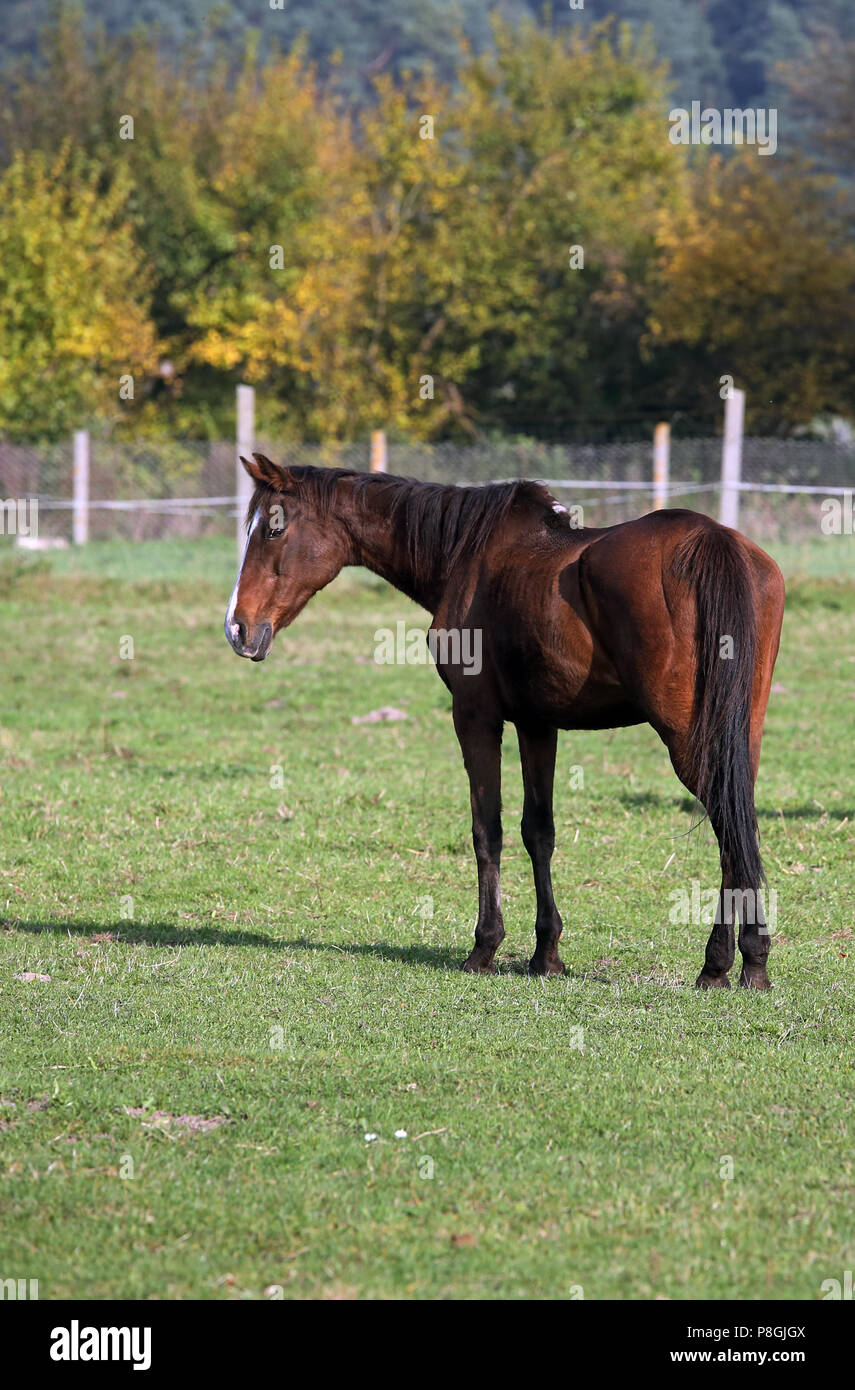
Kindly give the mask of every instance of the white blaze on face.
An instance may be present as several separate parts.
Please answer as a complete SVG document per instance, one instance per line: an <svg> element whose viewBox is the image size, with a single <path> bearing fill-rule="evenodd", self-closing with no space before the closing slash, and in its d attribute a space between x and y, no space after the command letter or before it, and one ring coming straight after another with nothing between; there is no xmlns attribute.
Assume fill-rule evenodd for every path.
<svg viewBox="0 0 855 1390"><path fill-rule="evenodd" d="M258 506L247 535L233 590L230 598L225 621L227 632L234 638L237 634L237 625L234 620L234 616L241 576L251 538L260 522L262 514L261 506Z"/></svg>

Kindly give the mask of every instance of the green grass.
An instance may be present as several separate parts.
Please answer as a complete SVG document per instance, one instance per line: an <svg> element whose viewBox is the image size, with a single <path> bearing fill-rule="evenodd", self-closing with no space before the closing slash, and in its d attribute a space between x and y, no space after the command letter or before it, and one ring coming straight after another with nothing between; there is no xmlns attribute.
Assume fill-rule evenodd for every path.
<svg viewBox="0 0 855 1390"><path fill-rule="evenodd" d="M272 1286L302 1297L568 1297L580 1285L586 1298L819 1298L821 1285L855 1263L852 950L855 584L831 578L827 550L793 560L793 582L757 794L769 881L779 895L771 994L693 991L708 928L669 921L674 889L717 884L714 843L706 826L689 835L689 801L652 729L562 735L559 751L556 875L568 976L543 982L523 973L533 942L533 889L518 831L522 789L514 740L506 737L504 877L507 933L496 978L466 978L457 969L470 947L476 896L466 786L444 688L430 668L373 665L374 629L424 616L373 578L350 571L314 601L261 666L237 661L222 638L222 616L233 578L233 545L217 542L93 545L82 553L0 557L5 662L0 673L0 753L3 758L0 929L0 1278L39 1278L41 1298L261 1298ZM401 723L354 725L350 720L384 704L407 710ZM120 659L120 638L131 636L135 659ZM218 1120L201 1129L167 1116Z"/></svg>

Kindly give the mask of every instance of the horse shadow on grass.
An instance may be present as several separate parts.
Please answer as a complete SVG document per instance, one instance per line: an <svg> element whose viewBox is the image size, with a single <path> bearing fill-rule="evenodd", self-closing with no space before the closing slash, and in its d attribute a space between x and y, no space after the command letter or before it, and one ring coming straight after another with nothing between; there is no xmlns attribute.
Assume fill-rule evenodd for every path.
<svg viewBox="0 0 855 1390"><path fill-rule="evenodd" d="M212 927L186 928L164 921L144 925L126 921L95 923L76 920L50 921L22 921L8 917L0 920L0 929L37 935L45 933L87 939L95 945L108 936L119 944L139 944L152 947L189 946L261 947L272 952L292 953L308 951L380 960L411 966L424 966L446 973L460 974L463 955L461 946L401 945L386 941L345 944L320 941L307 938L288 939L237 929L233 931ZM498 975L528 975L527 957L509 956L498 963ZM598 979L590 971L574 970L568 966L567 977L582 979Z"/></svg>
<svg viewBox="0 0 855 1390"><path fill-rule="evenodd" d="M694 815L700 819L705 819L706 815L702 806L692 798L676 793L665 794L647 791L637 793L619 792L616 799L626 806L633 808L654 808L667 810L676 809ZM799 805L782 810L769 806L757 806L757 819L780 820L782 814L785 821L796 820L820 819L824 811L830 817L855 818L855 810L834 806L821 806L812 803Z"/></svg>
<svg viewBox="0 0 855 1390"><path fill-rule="evenodd" d="M384 941L372 943L356 943L344 946L301 938L285 943L290 950L307 950L373 958L410 965L424 965L440 971L461 975L463 960L468 951L468 947L432 947L421 945L402 946ZM497 975L522 975L529 977L528 954L517 956L510 956L497 960ZM590 972L572 970L568 965L566 972L567 978L596 979Z"/></svg>
<svg viewBox="0 0 855 1390"><path fill-rule="evenodd" d="M34 934L48 933L85 938L98 945L101 938L110 938L121 944L140 944L154 946L190 945L199 946L261 946L274 950L287 950L289 945L278 938L238 929L231 931L210 927L186 928L164 921L144 925L123 920L114 922L96 923L72 920L24 921L9 917L0 920L0 930L16 931Z"/></svg>
<svg viewBox="0 0 855 1390"><path fill-rule="evenodd" d="M0 920L0 930L14 931L38 935L43 933L87 939L94 944L100 944L103 938L110 938L120 944L139 944L153 947L194 946L260 947L275 952L315 951L354 956L372 957L414 965L426 965L439 970L459 970L460 954L452 948L419 945L401 946L386 942L342 944L317 941L306 938L289 939L239 929L229 930L213 927L182 927L166 921L144 924L125 921L95 923L76 920L23 921L8 917Z"/></svg>

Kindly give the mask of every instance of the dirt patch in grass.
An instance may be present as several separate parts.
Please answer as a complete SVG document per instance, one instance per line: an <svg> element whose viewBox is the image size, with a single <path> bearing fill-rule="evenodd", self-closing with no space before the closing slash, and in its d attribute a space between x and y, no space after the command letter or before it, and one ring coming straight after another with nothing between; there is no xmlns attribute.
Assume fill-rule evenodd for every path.
<svg viewBox="0 0 855 1390"><path fill-rule="evenodd" d="M163 1110L147 1111L141 1107L123 1107L125 1113L132 1118L141 1119L147 1127L163 1128L172 1131L188 1133L208 1133L229 1122L227 1116L217 1115L209 1117L191 1114L174 1115Z"/></svg>

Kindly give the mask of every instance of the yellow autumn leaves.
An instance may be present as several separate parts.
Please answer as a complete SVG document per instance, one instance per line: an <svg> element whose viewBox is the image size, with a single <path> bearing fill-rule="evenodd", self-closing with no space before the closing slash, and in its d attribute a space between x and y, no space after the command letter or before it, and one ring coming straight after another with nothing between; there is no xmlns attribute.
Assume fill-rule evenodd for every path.
<svg viewBox="0 0 855 1390"><path fill-rule="evenodd" d="M669 142L667 76L648 44L611 25L595 27L586 39L558 36L533 22L496 26L493 48L477 56L462 47L456 82L448 88L425 76L378 79L371 104L350 108L320 84L300 45L287 55L217 50L173 56L155 52L141 39L105 42L93 57L72 27L57 30L44 72L15 90L15 121L0 109L0 147L12 151L0 177L0 430L14 437L58 437L85 423L137 434L229 435L235 382L258 386L260 430L294 438L349 439L380 425L403 436L432 438L481 431L603 434L617 427L639 433L660 412L709 425L718 413L718 378L728 372L748 389L752 428L781 429L853 405L855 259L844 213L826 183L781 156L763 161L750 149L726 159ZM46 109L62 110L65 142L60 150ZM119 379L131 376L134 394L119 396Z"/></svg>

